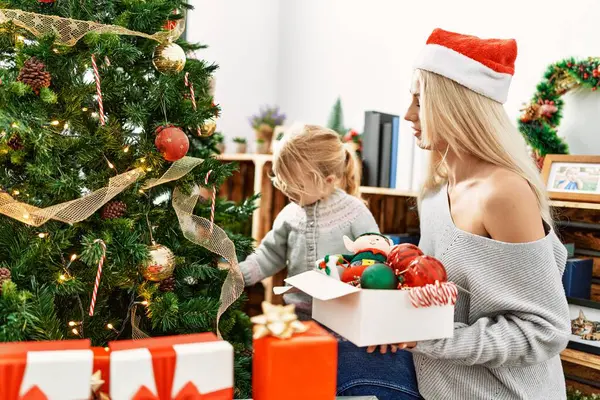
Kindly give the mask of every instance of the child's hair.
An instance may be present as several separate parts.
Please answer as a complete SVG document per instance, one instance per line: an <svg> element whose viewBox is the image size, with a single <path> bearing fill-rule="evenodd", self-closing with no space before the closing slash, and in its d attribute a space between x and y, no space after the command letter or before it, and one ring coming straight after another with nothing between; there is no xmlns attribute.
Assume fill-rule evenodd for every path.
<svg viewBox="0 0 600 400"><path fill-rule="evenodd" d="M295 131L286 133L275 152L273 168L274 175L273 184L292 200L298 200L301 195L306 193L303 184L307 178L312 180L313 186L324 193L335 187L327 182L328 176L334 176L336 180L336 185L351 195L358 197L361 177L361 170L358 159L353 149L342 142L339 134L332 130L320 126L310 125L303 125Z"/></svg>

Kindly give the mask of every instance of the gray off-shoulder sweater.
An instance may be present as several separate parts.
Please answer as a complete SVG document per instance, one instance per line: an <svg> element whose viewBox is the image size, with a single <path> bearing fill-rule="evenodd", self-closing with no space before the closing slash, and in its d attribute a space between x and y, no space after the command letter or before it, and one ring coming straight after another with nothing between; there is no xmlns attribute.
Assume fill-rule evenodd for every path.
<svg viewBox="0 0 600 400"><path fill-rule="evenodd" d="M378 226L370 211L359 198L349 195L338 188L332 195L314 204L302 207L294 203L288 204L276 217L272 229L266 236L253 254L240 264L246 286L252 285L277 273L287 267L288 277L314 269L316 261L328 255L349 253L343 242L344 234L353 240L364 233L379 232ZM310 315L312 303L311 297L303 293L284 294L284 299L287 304L295 304L297 309L305 314Z"/></svg>
<svg viewBox="0 0 600 400"><path fill-rule="evenodd" d="M425 399L496 400L506 399L549 400L566 399L565 382L559 354L567 345L570 333L569 311L561 279L566 264L567 252L554 232L549 229L546 238L530 243L510 244L471 234L458 229L453 223L448 202L447 186L443 185L440 190L424 198L420 204L421 238L420 247L425 253L441 260L447 269L449 279L469 292L460 291L455 310L455 325L454 338L420 342L413 351L420 392Z"/></svg>

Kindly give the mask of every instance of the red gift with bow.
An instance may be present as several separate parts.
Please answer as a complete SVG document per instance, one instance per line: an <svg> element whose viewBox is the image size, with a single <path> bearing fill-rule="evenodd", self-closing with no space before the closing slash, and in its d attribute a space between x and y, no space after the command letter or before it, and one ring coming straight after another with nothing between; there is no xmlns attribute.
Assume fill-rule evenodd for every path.
<svg viewBox="0 0 600 400"><path fill-rule="evenodd" d="M228 343L219 339L212 333L197 334L126 341L110 342L110 396L112 400L231 400L233 396L233 347Z"/></svg>
<svg viewBox="0 0 600 400"><path fill-rule="evenodd" d="M0 344L0 400L42 400L65 399L85 399L89 397L90 391L90 378L92 374L93 362L93 353L91 349L89 340L72 340L68 341L26 342L6 343Z"/></svg>

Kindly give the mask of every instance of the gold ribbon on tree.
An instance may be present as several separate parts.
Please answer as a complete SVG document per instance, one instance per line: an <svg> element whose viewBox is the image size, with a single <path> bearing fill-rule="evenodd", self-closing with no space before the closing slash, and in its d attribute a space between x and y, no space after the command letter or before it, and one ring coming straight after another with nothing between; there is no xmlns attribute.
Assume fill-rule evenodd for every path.
<svg viewBox="0 0 600 400"><path fill-rule="evenodd" d="M82 38L87 34L93 32L101 34L105 33L121 35L137 36L153 40L162 43L175 40L180 37L185 28L185 21L183 18L177 21L176 26L171 30L158 32L151 34L130 30L121 26L101 24L91 21L87 21L61 17L52 15L45 15L23 11L16 9L0 9L0 23L4 23L11 22L16 25L31 32L34 36L38 37L50 34L57 34L57 43L69 46L73 46Z"/></svg>
<svg viewBox="0 0 600 400"><path fill-rule="evenodd" d="M254 329L254 339L259 339L268 336L273 336L282 339L286 339L290 338L296 333L303 333L307 331L308 327L298 320L295 310L294 304L284 306L280 305L275 305L263 301L262 306L263 314L251 318L251 322L255 324Z"/></svg>

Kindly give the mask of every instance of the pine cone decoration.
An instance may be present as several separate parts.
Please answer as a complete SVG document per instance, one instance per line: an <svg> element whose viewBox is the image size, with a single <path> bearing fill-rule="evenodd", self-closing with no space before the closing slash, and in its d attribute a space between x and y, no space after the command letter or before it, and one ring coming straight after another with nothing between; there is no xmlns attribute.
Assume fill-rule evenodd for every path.
<svg viewBox="0 0 600 400"><path fill-rule="evenodd" d="M11 149L16 150L14 151L20 150L24 147L22 139L17 135L13 135L8 141L7 144Z"/></svg>
<svg viewBox="0 0 600 400"><path fill-rule="evenodd" d="M9 269L4 267L3 267L1 268L0 269L0 295L2 292L2 287L4 282L10 280L11 276L11 273Z"/></svg>
<svg viewBox="0 0 600 400"><path fill-rule="evenodd" d="M20 71L17 79L31 87L35 94L39 95L41 89L49 87L51 83L51 74L45 70L45 64L35 57L32 57L26 61Z"/></svg>
<svg viewBox="0 0 600 400"><path fill-rule="evenodd" d="M124 202L120 201L112 201L105 205L102 211L101 216L102 219L110 219L121 218L126 212L127 206Z"/></svg>
<svg viewBox="0 0 600 400"><path fill-rule="evenodd" d="M175 278L172 276L169 277L161 281L159 285L159 289L163 292L170 292L174 290L175 288Z"/></svg>

